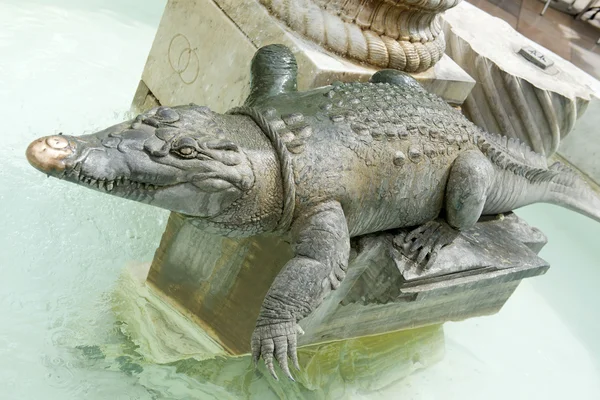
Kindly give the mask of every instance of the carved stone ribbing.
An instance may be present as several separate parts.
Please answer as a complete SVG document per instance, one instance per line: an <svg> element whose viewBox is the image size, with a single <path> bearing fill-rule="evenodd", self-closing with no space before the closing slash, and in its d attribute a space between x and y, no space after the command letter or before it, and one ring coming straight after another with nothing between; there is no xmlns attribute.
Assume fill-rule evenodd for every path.
<svg viewBox="0 0 600 400"><path fill-rule="evenodd" d="M322 46L342 56L383 68L391 68L409 72L418 72L430 68L443 56L446 45L439 14L457 4L462 0L422 0L418 1L398 0L259 0L270 12L292 29Z"/></svg>
<svg viewBox="0 0 600 400"><path fill-rule="evenodd" d="M448 43L446 53L478 82L462 106L463 113L474 123L488 131L519 139L535 151L548 157L555 153L561 141L572 129L577 118L583 114L594 91L591 78L574 66L547 50L540 47L521 35L506 23L468 4L462 4L443 15L447 25L445 30ZM534 49L549 65L545 68L521 55L519 51L524 48Z"/></svg>
<svg viewBox="0 0 600 400"><path fill-rule="evenodd" d="M585 109L586 102L579 103L575 100L550 91L538 88L526 80L505 72L490 60L480 55L468 54L473 50L458 37L452 36L449 40L448 53L453 59L470 58L474 64L470 66L461 65L478 82L479 90L474 90L467 98L462 108L465 114L471 121L487 130L499 132L508 137L517 138L526 143L536 152L549 156L555 153L561 141L572 129L577 118Z"/></svg>

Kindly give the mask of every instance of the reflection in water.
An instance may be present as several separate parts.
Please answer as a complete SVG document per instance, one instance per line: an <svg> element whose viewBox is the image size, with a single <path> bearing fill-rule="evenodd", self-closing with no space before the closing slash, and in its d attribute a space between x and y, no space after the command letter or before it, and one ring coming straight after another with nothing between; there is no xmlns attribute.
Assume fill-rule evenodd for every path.
<svg viewBox="0 0 600 400"><path fill-rule="evenodd" d="M171 399L230 399L248 398L273 399L307 399L354 398L362 393L368 398L376 398L376 390L391 385L416 370L423 368L425 364L438 361L443 353L443 331L438 325L409 332L402 332L309 348L301 349L299 355L303 371L295 373L298 382L294 383L286 379L275 381L264 368L255 369L249 356L230 358L219 357L202 361L187 359L163 365L148 363L137 351L137 347L123 335L113 345L77 346L68 351L72 367L88 371L118 371L133 379L150 393ZM47 365L51 377L66 388L73 377L69 370L64 368L64 360L57 357Z"/></svg>

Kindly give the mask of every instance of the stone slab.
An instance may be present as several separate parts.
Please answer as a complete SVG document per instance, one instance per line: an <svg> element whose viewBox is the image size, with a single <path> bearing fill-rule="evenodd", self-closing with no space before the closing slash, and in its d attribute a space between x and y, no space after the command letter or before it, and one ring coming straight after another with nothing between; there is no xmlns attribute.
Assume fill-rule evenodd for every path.
<svg viewBox="0 0 600 400"><path fill-rule="evenodd" d="M162 105L174 105L192 102L211 107L214 111L223 112L242 103L249 92L249 70L250 60L258 48L268 44L281 43L291 48L297 59L299 67L299 90L326 85L336 81L367 81L376 70L341 58L301 38L271 16L258 1L252 0L241 2L230 0L201 0L190 2L170 0L167 5L142 76L143 83L134 101L135 108L141 109L149 93ZM456 105L462 103L474 85L473 79L445 55L432 69L413 75L430 90Z"/></svg>

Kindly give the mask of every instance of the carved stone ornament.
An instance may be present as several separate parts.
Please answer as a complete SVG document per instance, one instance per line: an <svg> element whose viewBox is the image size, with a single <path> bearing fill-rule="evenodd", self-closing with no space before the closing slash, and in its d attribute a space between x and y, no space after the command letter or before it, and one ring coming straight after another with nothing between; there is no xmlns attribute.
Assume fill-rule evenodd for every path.
<svg viewBox="0 0 600 400"><path fill-rule="evenodd" d="M471 121L488 131L495 132L524 142L536 152L549 157L556 152L561 142L574 127L577 119L583 115L591 99L600 95L600 86L598 82L574 65L528 39L516 31L506 22L487 13L468 3L463 3L443 15L443 19L446 23L447 53L452 59L475 79L477 83L462 106L463 112Z"/></svg>
<svg viewBox="0 0 600 400"><path fill-rule="evenodd" d="M482 215L493 216L536 202L547 202L567 207L600 221L600 199L578 175L559 163L548 166L545 158L518 141L483 131L440 98L426 91L416 80L404 73L392 70L378 71L366 83L339 83L298 93L296 58L285 45L269 45L258 50L251 65L251 91L244 105L221 114L199 105L155 108L128 121L87 136L47 136L30 143L26 156L32 165L46 174L110 194L168 209L182 215L202 231L223 237L244 237L268 234L290 241L291 254L272 282L262 304L251 339L253 359L263 358L273 376L275 360L290 379L288 359L297 366L298 322L313 313L331 292L337 290L350 270L351 238L398 228L408 229L393 243L412 263L398 265L404 276L413 277L434 270L440 251L476 225ZM251 274L260 277L265 265L258 262ZM461 254L454 254L452 260L469 260ZM442 265L453 267L455 263L446 259ZM252 291L255 287L242 285L241 290Z"/></svg>
<svg viewBox="0 0 600 400"><path fill-rule="evenodd" d="M423 71L433 66L442 56L445 50L445 41L439 14L456 5L462 0L259 0L272 14L282 21L291 29L325 48L342 56L382 68L391 68L409 72Z"/></svg>

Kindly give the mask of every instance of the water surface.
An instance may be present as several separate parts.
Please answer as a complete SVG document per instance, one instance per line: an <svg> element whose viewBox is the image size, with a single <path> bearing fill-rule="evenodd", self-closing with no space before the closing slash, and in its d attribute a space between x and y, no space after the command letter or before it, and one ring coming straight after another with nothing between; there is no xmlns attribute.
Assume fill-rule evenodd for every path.
<svg viewBox="0 0 600 400"><path fill-rule="evenodd" d="M150 262L169 214L165 211L112 197L43 176L28 165L23 154L28 143L39 136L58 133L81 134L94 131L125 118L159 22L165 0L47 1L4 0L0 4L0 111L3 120L0 177L1 226L0 235L0 399L143 399L236 398L210 381L192 378L172 366L142 366L131 345L121 336L110 306L110 295L118 276L128 263ZM335 392L339 398L388 399L529 399L600 398L600 321L598 317L600 272L597 254L600 224L557 207L536 204L518 213L547 234L550 242L541 255L553 265L547 275L524 281L499 315L446 324L447 356L442 362L377 393L360 393L347 386ZM274 392L257 385L256 398L277 398ZM94 346L101 345L115 350L116 354L103 354Z"/></svg>

